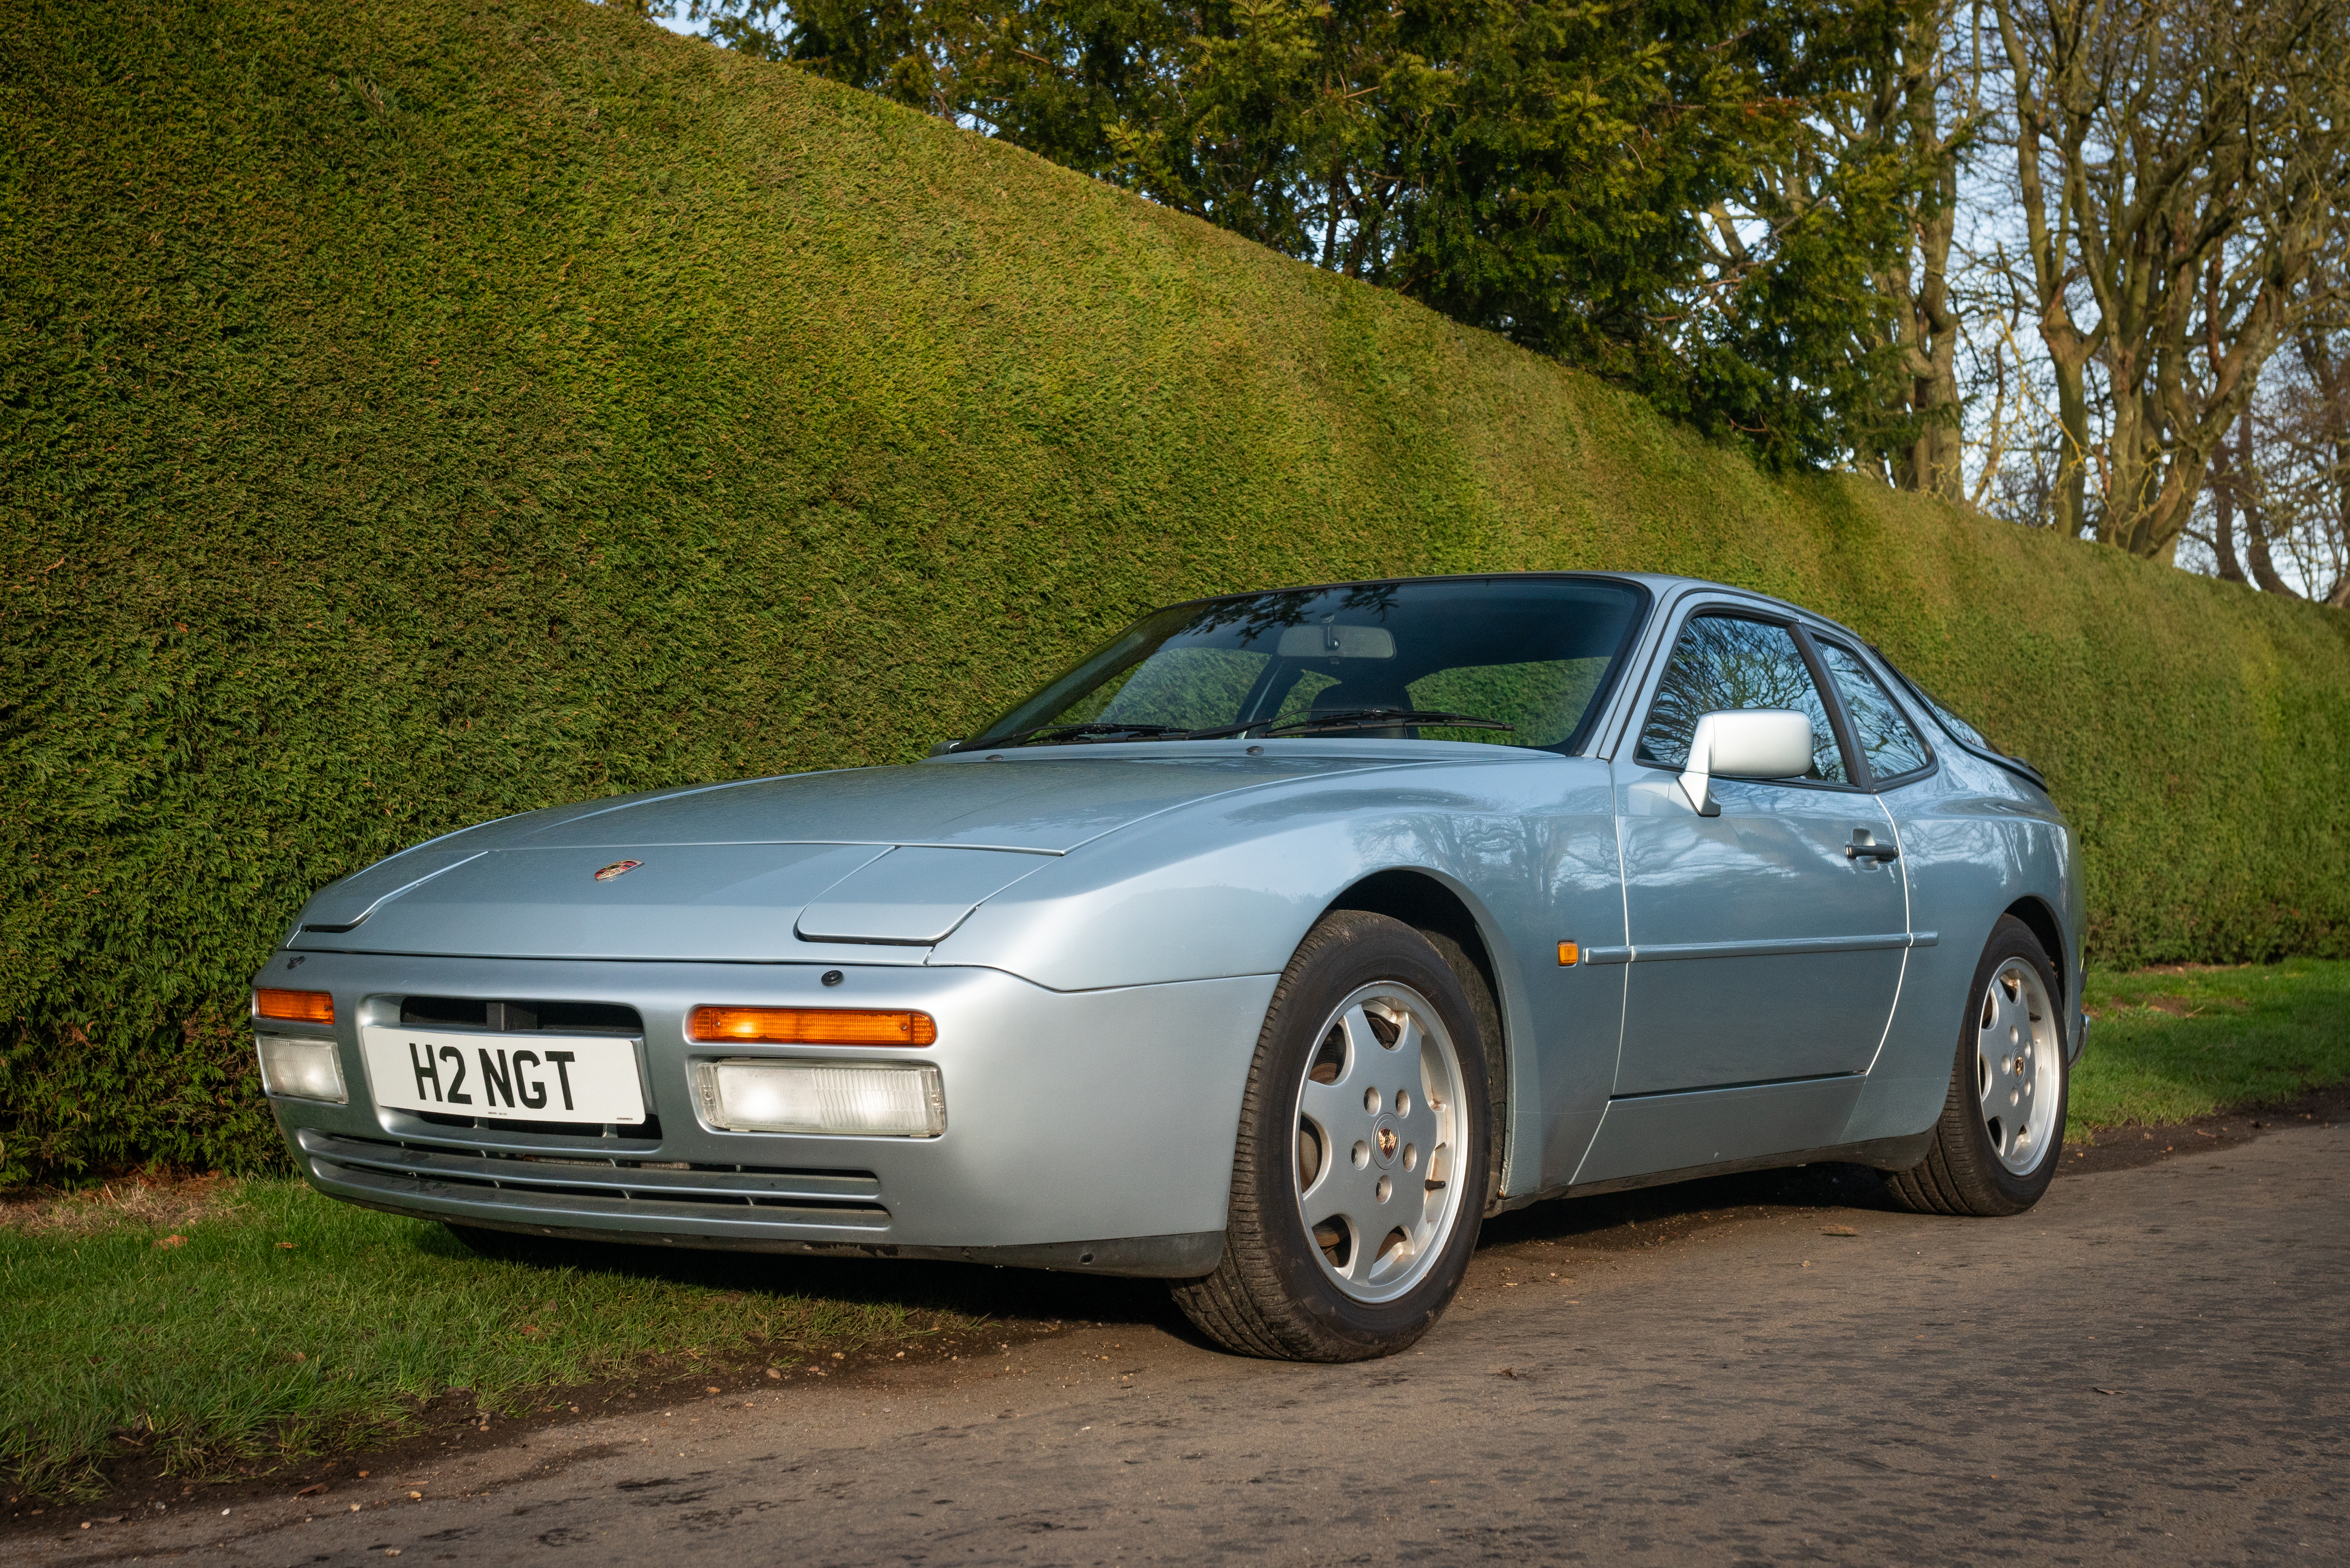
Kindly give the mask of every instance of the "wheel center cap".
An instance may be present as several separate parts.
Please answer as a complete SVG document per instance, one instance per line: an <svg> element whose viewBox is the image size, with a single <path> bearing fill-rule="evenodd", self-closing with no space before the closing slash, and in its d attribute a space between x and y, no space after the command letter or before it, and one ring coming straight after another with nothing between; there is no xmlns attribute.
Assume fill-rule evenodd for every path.
<svg viewBox="0 0 2350 1568"><path fill-rule="evenodd" d="M1374 1123L1374 1158L1380 1166L1385 1167L1394 1159L1400 1144L1399 1136L1390 1117L1383 1116Z"/></svg>

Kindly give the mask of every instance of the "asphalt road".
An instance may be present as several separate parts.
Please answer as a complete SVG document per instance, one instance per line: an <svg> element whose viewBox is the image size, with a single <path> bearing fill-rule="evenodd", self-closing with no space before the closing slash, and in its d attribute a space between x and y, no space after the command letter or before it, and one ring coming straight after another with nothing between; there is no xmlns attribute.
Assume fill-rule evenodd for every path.
<svg viewBox="0 0 2350 1568"><path fill-rule="evenodd" d="M1461 1302L1416 1351L1386 1362L1324 1368L1249 1362L1211 1352L1159 1320L1074 1325L981 1359L804 1381L534 1433L494 1452L413 1462L309 1498L151 1516L5 1543L21 1562L98 1562L170 1554L268 1564L552 1562L572 1564L1293 1563L1904 1563L2350 1562L2350 1398L2343 1385L2350 1279L2350 1129L2302 1126L2215 1153L2061 1180L2035 1212L2009 1221L1956 1221L1795 1202L1675 1210L1663 1244L1597 1244L1588 1208L1552 1204L1496 1223Z"/></svg>

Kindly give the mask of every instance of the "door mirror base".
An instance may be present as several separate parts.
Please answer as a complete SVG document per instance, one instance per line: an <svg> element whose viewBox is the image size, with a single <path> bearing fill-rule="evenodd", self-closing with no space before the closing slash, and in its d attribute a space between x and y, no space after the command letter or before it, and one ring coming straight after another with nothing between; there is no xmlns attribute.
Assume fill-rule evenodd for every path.
<svg viewBox="0 0 2350 1568"><path fill-rule="evenodd" d="M1702 817L1715 817L1720 815L1720 804L1711 797L1710 774L1691 767L1680 775L1678 781L1684 794L1697 815Z"/></svg>

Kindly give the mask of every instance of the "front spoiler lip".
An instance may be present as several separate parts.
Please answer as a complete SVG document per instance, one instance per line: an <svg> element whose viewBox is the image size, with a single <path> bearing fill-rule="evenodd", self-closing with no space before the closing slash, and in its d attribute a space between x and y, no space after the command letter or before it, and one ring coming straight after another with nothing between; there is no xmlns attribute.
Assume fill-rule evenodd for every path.
<svg viewBox="0 0 2350 1568"><path fill-rule="evenodd" d="M445 1207L412 1208L337 1189L336 1198L360 1207L422 1220L461 1223L484 1229L558 1240L767 1253L951 1262L1128 1277L1191 1279L1213 1272L1222 1258L1226 1233L1215 1231L1048 1243L972 1245L919 1245L880 1241L832 1241L707 1232L686 1233L667 1230L624 1230L536 1223L513 1214L475 1212L475 1205L452 1203Z"/></svg>
<svg viewBox="0 0 2350 1568"><path fill-rule="evenodd" d="M706 1193L706 1179L658 1169L598 1171L589 1189L567 1191L553 1186L558 1172L535 1161L529 1178L548 1189L477 1186L499 1161L439 1150L376 1146L300 1129L292 1140L310 1182L323 1193L358 1206L409 1217L548 1238L759 1252L936 1260L1142 1277L1195 1278L1213 1272L1222 1256L1222 1231L1036 1243L904 1243L889 1240L889 1217L873 1178L842 1173L779 1173L757 1185L774 1192L757 1219L739 1219L726 1207L691 1213L685 1203L661 1200L667 1191L681 1198Z"/></svg>

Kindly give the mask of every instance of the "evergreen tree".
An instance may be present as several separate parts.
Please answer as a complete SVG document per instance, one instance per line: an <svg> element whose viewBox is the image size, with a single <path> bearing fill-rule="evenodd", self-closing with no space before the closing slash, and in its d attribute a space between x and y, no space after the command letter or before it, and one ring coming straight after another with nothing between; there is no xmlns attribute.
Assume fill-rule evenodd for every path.
<svg viewBox="0 0 2350 1568"><path fill-rule="evenodd" d="M1747 443L1773 465L1817 465L1897 450L1918 434L1890 297L1882 288L1948 180L1947 149L1905 134L1910 119L1877 115L1870 136L1849 134L1929 0L1205 0L1192 7L1143 0L809 0L792 5L697 0L693 11L727 45L803 66L963 123L1311 263L1402 292L1449 315L1639 389L1667 410Z"/></svg>

